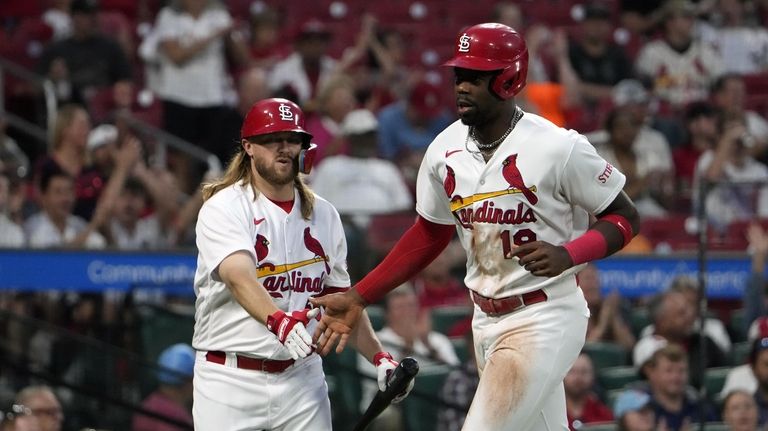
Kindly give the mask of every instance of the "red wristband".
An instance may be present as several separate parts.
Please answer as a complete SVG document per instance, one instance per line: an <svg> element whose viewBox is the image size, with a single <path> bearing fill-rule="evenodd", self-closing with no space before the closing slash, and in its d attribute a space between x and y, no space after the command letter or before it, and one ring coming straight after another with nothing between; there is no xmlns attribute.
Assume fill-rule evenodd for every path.
<svg viewBox="0 0 768 431"><path fill-rule="evenodd" d="M381 351L377 353L373 356L373 361L372 361L375 366L378 366L379 362L383 359L387 359L393 361L394 361L393 357L392 356L389 352Z"/></svg>
<svg viewBox="0 0 768 431"><path fill-rule="evenodd" d="M627 245L633 238L634 234L631 224L626 218L620 215L616 214L609 214L605 216L598 219L600 221L604 221L612 224L619 230L623 237L624 241L622 247Z"/></svg>
<svg viewBox="0 0 768 431"><path fill-rule="evenodd" d="M602 258L607 254L607 243L603 234L595 230L590 229L583 235L563 245L568 252L572 260L574 265L577 265Z"/></svg>

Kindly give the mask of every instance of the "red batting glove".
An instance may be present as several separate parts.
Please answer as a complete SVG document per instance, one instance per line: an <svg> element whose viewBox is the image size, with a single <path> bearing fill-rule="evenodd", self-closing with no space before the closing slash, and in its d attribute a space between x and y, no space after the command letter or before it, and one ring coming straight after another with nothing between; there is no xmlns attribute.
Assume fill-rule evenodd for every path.
<svg viewBox="0 0 768 431"><path fill-rule="evenodd" d="M268 317L266 326L270 331L274 333L282 344L286 346L294 360L308 356L313 351L312 339L305 326L313 318L319 317L319 308L295 311L288 315L280 309Z"/></svg>

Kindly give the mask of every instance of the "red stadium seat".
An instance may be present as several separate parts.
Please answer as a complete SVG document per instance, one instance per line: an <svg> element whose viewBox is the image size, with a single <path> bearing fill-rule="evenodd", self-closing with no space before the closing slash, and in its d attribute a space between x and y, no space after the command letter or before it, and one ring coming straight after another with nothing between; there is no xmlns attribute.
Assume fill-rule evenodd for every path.
<svg viewBox="0 0 768 431"><path fill-rule="evenodd" d="M386 255L403 234L407 230L413 225L416 217L415 213L409 211L387 214L376 215L372 217L367 233L367 238L368 248L380 256Z"/></svg>

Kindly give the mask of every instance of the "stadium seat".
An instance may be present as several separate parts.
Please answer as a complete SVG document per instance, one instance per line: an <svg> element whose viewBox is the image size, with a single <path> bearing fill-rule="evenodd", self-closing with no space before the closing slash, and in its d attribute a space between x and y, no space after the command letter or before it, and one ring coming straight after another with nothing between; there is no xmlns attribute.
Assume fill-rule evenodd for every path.
<svg viewBox="0 0 768 431"><path fill-rule="evenodd" d="M608 391L616 389L623 389L628 384L640 380L637 368L630 366L616 366L600 369L596 369L598 380L604 389Z"/></svg>
<svg viewBox="0 0 768 431"><path fill-rule="evenodd" d="M332 376L332 380L334 387L334 392L330 392L331 388L329 384L329 393L332 403L332 415L334 419L334 424L345 424L354 423L360 413L360 400L362 395L361 382L362 378L357 371L357 352L353 349L347 348L340 355L333 351L323 358L323 365L324 371L327 376ZM334 429L338 428L334 425Z"/></svg>
<svg viewBox="0 0 768 431"><path fill-rule="evenodd" d="M730 371L732 367L715 367L706 369L705 374L704 383L707 393L711 396L718 394L722 389L727 375Z"/></svg>
<svg viewBox="0 0 768 431"><path fill-rule="evenodd" d="M441 306L431 309L432 325L433 330L445 334L458 322L466 319L473 315L473 309L468 306Z"/></svg>
<svg viewBox="0 0 768 431"><path fill-rule="evenodd" d="M589 355L592 360L595 369L597 370L609 367L622 366L629 365L629 352L624 348L618 344L605 342L587 342L582 350Z"/></svg>
<svg viewBox="0 0 768 431"><path fill-rule="evenodd" d="M142 345L142 349L145 359L149 361L154 362L164 348L177 343L184 343L191 344L192 337L194 326L194 316L181 314L157 307L143 306L139 308L140 324L140 330Z"/></svg>
<svg viewBox="0 0 768 431"><path fill-rule="evenodd" d="M741 365L747 362L748 358L751 348L752 343L745 341L743 342L738 342L733 344L731 351L731 363L734 365Z"/></svg>
<svg viewBox="0 0 768 431"><path fill-rule="evenodd" d="M403 402L404 415L406 424L406 429L413 430L427 430L434 429L436 423L439 410L443 407L439 401L440 393L446 377L450 371L450 367L444 366L440 366L427 369L422 369L417 376L415 380L415 385L410 395Z"/></svg>

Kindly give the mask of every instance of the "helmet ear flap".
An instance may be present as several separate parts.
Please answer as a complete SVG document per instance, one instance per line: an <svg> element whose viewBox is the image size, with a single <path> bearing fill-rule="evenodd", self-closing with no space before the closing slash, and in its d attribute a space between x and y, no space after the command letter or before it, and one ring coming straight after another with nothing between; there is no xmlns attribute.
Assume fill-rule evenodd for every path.
<svg viewBox="0 0 768 431"><path fill-rule="evenodd" d="M317 151L317 145L311 142L308 147L301 150L298 158L299 172L305 174L309 174L313 166Z"/></svg>
<svg viewBox="0 0 768 431"><path fill-rule="evenodd" d="M503 100L510 99L519 93L524 87L526 83L527 67L527 51L525 61L518 60L508 67L502 70L491 82L491 89L493 93Z"/></svg>

